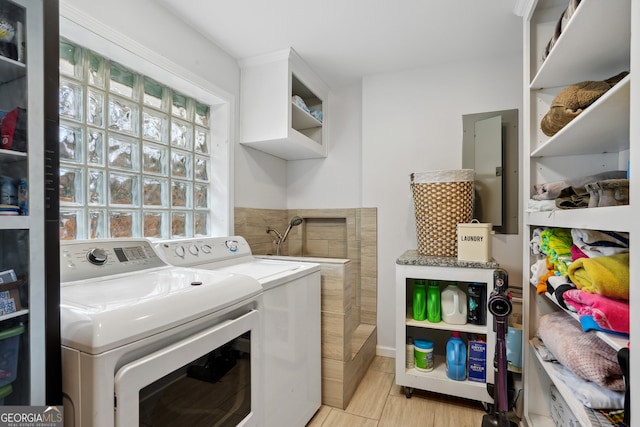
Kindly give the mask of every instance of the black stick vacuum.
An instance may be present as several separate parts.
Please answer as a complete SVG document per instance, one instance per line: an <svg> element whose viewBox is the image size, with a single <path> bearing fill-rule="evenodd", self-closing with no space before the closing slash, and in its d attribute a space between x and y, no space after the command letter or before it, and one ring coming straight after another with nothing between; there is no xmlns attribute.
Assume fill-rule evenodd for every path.
<svg viewBox="0 0 640 427"><path fill-rule="evenodd" d="M506 336L509 316L512 310L511 296L507 293L508 285L508 273L504 270L499 268L494 271L494 288L489 297L488 302L488 309L494 317L494 327L496 334L496 344L494 365L495 373L495 385L493 388L493 394L494 404L492 413L483 416L482 427L517 427L516 423L508 419L508 394L507 377Z"/></svg>

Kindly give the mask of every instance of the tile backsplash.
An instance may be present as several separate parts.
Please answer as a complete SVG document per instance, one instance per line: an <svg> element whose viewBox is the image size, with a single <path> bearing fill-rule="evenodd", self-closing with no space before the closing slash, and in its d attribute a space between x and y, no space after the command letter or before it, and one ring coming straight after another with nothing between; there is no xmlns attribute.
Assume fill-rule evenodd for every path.
<svg viewBox="0 0 640 427"><path fill-rule="evenodd" d="M249 243L254 255L276 254L276 245L272 236L266 231L268 227L276 228L281 234L285 232L291 218L297 215L305 219L301 225L292 228L287 239L280 251L281 255L312 257L351 259L353 266L353 304L361 309L353 320L356 325L360 323L376 325L377 273L377 208L329 209L296 209L288 210L241 208L235 208L235 234L243 236Z"/></svg>

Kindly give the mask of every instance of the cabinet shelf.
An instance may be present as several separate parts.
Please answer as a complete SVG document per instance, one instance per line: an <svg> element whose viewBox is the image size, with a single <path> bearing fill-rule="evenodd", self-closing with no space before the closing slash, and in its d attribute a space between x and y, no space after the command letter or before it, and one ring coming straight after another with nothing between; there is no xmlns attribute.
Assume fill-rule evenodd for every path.
<svg viewBox="0 0 640 427"><path fill-rule="evenodd" d="M631 1L622 1L613 3L599 0L582 0L567 26L542 64L531 83L531 89L537 89L564 86L587 80L603 80L629 68L630 35L630 19ZM604 21L615 23L615 25L596 25ZM551 38L554 26L549 26L550 30L547 40ZM537 60L531 62L537 65Z"/></svg>
<svg viewBox="0 0 640 427"><path fill-rule="evenodd" d="M11 150L0 149L0 161L4 164L11 162L22 161L26 161L28 155L27 153Z"/></svg>
<svg viewBox="0 0 640 427"><path fill-rule="evenodd" d="M486 383L469 381L470 380L456 381L448 378L446 374L446 361L444 356L438 355L434 355L434 369L428 372L420 371L414 368L404 369L405 381L405 386L446 394L453 395L464 398L486 402L493 402L487 391Z"/></svg>
<svg viewBox="0 0 640 427"><path fill-rule="evenodd" d="M30 228L31 221L29 216L24 216L17 215L13 216L0 216L0 230L14 230L23 229L25 230Z"/></svg>
<svg viewBox="0 0 640 427"><path fill-rule="evenodd" d="M412 314L413 309L407 289L415 279L431 280L444 282L482 283L488 288L493 285L493 270L498 267L497 263L477 263L475 267L465 266L457 262L457 258L431 257L418 256L414 249L406 252L396 261L396 358L396 381L398 385L492 403L494 399L488 394L486 385L494 382L493 364L495 349L495 334L492 329L493 318L488 309L486 315L486 325L477 325L471 324L455 325L444 322L432 323L427 320L421 321L414 320ZM468 334L475 334L483 336L486 342L486 359L485 366L486 382L456 381L449 379L446 375L443 338L451 331L458 331ZM434 371L427 372L406 368L406 340L408 335L415 337L426 336L434 336Z"/></svg>
<svg viewBox="0 0 640 427"><path fill-rule="evenodd" d="M430 322L427 320L421 321L413 319L411 312L408 312L406 318L406 325L408 326L447 331L457 331L465 333L478 334L483 335L487 334L487 329L486 325L476 325L468 323L460 325L450 324L443 321L436 323Z"/></svg>
<svg viewBox="0 0 640 427"><path fill-rule="evenodd" d="M309 129L318 128L322 127L322 123L310 114L300 107L294 102L292 102L292 127L297 130L302 130Z"/></svg>
<svg viewBox="0 0 640 427"><path fill-rule="evenodd" d="M5 83L10 82L25 76L26 74L26 68L25 64L0 55L0 85Z"/></svg>
<svg viewBox="0 0 640 427"><path fill-rule="evenodd" d="M576 399L574 391L570 387L566 385L564 381L555 375L553 366L553 362L544 361L537 352L534 345L531 341L529 345L531 353L535 354L535 363L538 364L558 390L559 394L563 397L569 409L578 420L581 426L586 427L594 426L591 420L590 414L591 410L583 405L580 401ZM550 417L547 419L553 423L552 419ZM537 427L539 424L533 424ZM548 418L544 416L545 420ZM597 425L601 425L599 422Z"/></svg>
<svg viewBox="0 0 640 427"><path fill-rule="evenodd" d="M525 223L531 226L550 227L591 229L604 230L608 229L616 231L630 231L633 225L636 221L631 215L631 207L628 205L624 206L618 206L576 209L557 209L552 211L532 212L525 212L524 219Z"/></svg>
<svg viewBox="0 0 640 427"><path fill-rule="evenodd" d="M531 157L560 156L619 152L629 148L629 126L630 122L629 109L631 76L628 75L557 133L532 151Z"/></svg>
<svg viewBox="0 0 640 427"><path fill-rule="evenodd" d="M16 311L16 312L3 315L0 316L0 322L1 322L28 314L30 310L26 309L22 309L18 311Z"/></svg>

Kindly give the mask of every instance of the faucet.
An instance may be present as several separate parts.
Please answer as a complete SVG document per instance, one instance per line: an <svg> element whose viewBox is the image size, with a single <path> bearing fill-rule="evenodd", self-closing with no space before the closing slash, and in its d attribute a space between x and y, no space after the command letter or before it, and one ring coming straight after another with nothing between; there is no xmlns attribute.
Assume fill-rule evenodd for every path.
<svg viewBox="0 0 640 427"><path fill-rule="evenodd" d="M287 238L290 231L292 227L300 225L305 220L298 216L294 216L290 221L286 230L283 235L275 229L268 226L266 229L267 234L272 233L277 237L276 244L276 255L280 256L280 248Z"/></svg>

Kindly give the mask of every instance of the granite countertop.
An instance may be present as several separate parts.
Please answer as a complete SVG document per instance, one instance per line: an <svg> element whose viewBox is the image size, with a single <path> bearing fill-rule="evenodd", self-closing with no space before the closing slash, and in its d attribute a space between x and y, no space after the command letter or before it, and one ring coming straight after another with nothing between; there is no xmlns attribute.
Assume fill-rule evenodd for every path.
<svg viewBox="0 0 640 427"><path fill-rule="evenodd" d="M446 267L455 267L478 268L495 269L499 267L499 264L494 260L489 262L473 261L460 261L455 257L450 257L428 256L418 254L417 250L408 250L396 260L396 264L403 265L433 266Z"/></svg>

